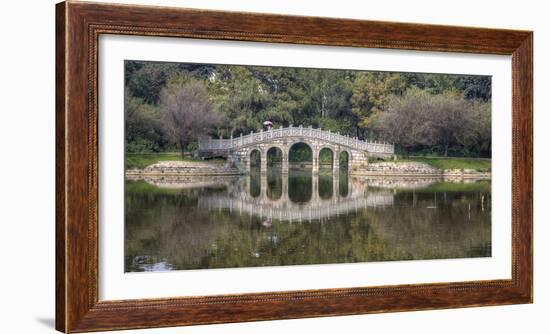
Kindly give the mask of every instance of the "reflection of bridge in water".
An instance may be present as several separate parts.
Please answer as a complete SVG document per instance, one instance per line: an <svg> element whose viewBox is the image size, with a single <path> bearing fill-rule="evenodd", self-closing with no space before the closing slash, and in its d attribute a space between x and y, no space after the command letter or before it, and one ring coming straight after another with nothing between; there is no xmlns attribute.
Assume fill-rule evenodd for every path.
<svg viewBox="0 0 550 334"><path fill-rule="evenodd" d="M350 181L350 177L346 174L335 174L307 176L299 174L295 177L277 175L273 177L263 174L252 174L248 177L241 178L235 186L228 189L228 194L217 194L199 198L198 207L213 210L225 210L259 216L268 220L275 219L282 221L309 221L347 214L369 207L375 207L393 205L393 192L386 190L367 191L367 183L360 180Z"/></svg>

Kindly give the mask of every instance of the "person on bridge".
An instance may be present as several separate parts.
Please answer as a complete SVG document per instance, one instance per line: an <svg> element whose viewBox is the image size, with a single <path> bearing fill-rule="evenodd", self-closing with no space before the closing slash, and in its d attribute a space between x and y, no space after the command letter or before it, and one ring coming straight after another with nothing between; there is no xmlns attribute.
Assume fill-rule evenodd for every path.
<svg viewBox="0 0 550 334"><path fill-rule="evenodd" d="M272 129L273 125L274 124L270 121L264 121L263 124L266 128L268 131Z"/></svg>

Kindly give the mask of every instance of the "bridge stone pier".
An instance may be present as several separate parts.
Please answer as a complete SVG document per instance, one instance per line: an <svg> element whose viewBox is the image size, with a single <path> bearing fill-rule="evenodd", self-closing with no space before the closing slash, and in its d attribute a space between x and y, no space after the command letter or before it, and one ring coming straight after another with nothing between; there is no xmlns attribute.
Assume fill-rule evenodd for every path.
<svg viewBox="0 0 550 334"><path fill-rule="evenodd" d="M364 141L317 128L297 126L286 127L242 135L236 138L224 139L209 139L199 141L199 157L227 157L230 162L235 164L243 173L249 173L251 166L251 156L256 150L260 155L260 168L261 172L267 171L268 151L273 148L280 150L282 154L282 172L287 174L289 167L289 157L291 149L295 144L301 143L305 144L311 149L312 155L311 167L314 174L319 171L319 156L322 149L329 149L332 153L332 170L336 172L339 168L339 158L341 154L347 155L348 167L351 172L367 164L370 157L389 158L394 157L394 148L392 144Z"/></svg>

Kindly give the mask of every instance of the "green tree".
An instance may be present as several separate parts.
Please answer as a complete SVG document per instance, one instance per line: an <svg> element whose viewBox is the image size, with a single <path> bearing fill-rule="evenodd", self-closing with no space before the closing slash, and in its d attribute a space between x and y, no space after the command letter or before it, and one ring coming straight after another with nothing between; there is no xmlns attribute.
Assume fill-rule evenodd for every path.
<svg viewBox="0 0 550 334"><path fill-rule="evenodd" d="M235 80L230 87L230 92L219 108L229 119L230 135L238 132L242 133L259 130L262 126L262 122L259 114L268 104L267 97L261 90L257 81L253 79Z"/></svg>
<svg viewBox="0 0 550 334"><path fill-rule="evenodd" d="M174 68L171 64L159 63L145 63L136 70L134 70L132 77L128 79L127 86L131 94L142 99L147 103L156 104L159 100L161 90L165 87L166 83ZM127 62L125 67L129 67L131 63Z"/></svg>
<svg viewBox="0 0 550 334"><path fill-rule="evenodd" d="M165 138L163 138L158 109L153 105L145 103L142 99L131 96L127 89L125 92L125 140L127 152L156 152L161 150L166 143Z"/></svg>
<svg viewBox="0 0 550 334"><path fill-rule="evenodd" d="M407 84L403 76L399 73L377 72L362 72L357 75L353 84L352 94L350 100L353 114L357 117L358 121L357 127L360 129L360 133L364 138L365 134L364 130L375 130L374 124L379 116L387 107L389 100L392 95L401 95L406 90Z"/></svg>
<svg viewBox="0 0 550 334"><path fill-rule="evenodd" d="M468 146L469 152L473 153L479 156L490 157L491 153L492 134L491 131L491 105L489 102L475 101L471 110L473 114L472 117L473 122L471 128L469 129Z"/></svg>

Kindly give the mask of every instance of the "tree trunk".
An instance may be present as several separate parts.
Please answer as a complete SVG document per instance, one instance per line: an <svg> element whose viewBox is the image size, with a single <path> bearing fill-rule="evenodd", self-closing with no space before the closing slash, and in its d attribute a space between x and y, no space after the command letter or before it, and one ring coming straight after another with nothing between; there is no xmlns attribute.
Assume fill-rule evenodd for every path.
<svg viewBox="0 0 550 334"><path fill-rule="evenodd" d="M324 93L322 96L321 109L321 118L324 118L325 116L325 101L326 97Z"/></svg>
<svg viewBox="0 0 550 334"><path fill-rule="evenodd" d="M185 151L185 141L182 139L181 138L179 142L181 153L181 157L183 161L185 157L184 153Z"/></svg>
<svg viewBox="0 0 550 334"><path fill-rule="evenodd" d="M447 157L448 155L448 149L449 145L447 144L445 144L444 147L445 147L444 150L444 156Z"/></svg>

